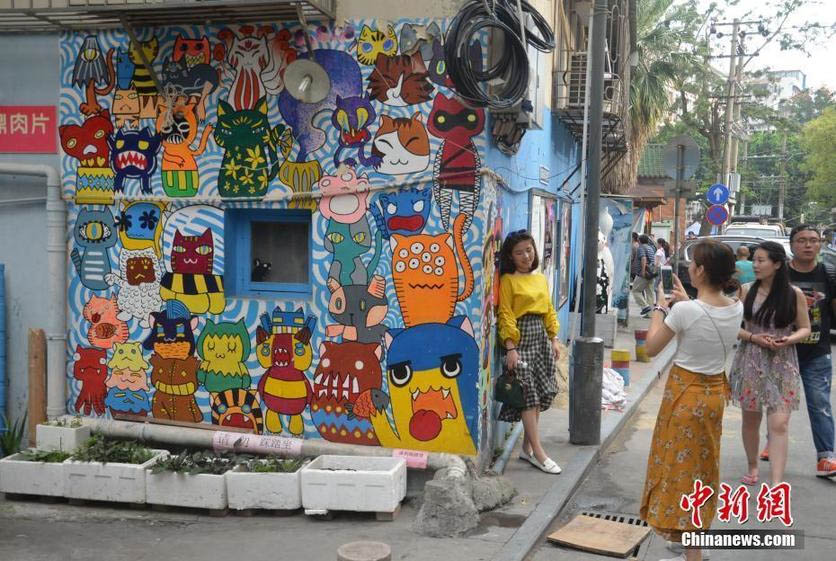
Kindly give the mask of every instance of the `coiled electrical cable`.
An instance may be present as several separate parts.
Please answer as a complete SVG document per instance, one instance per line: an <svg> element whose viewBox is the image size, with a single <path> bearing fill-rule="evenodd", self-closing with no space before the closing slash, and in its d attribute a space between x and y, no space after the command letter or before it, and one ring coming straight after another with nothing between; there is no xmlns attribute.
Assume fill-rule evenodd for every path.
<svg viewBox="0 0 836 561"><path fill-rule="evenodd" d="M518 35L520 27L513 28L503 21L513 21L504 3L496 3L496 13L504 12L500 17L488 11L487 2L473 1L465 5L452 20L445 36L444 52L448 74L458 95L474 107L488 107L498 110L512 109L527 94L529 83L529 66L526 46ZM480 41L480 35L491 30L502 35L504 47L494 65L482 70L481 55L477 61L469 55L471 43ZM494 86L489 90L488 85Z"/></svg>

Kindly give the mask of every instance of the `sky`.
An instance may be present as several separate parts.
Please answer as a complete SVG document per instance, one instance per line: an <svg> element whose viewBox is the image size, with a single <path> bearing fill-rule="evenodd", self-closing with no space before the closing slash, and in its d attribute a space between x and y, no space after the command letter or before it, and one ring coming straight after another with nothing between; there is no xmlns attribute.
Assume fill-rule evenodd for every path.
<svg viewBox="0 0 836 561"><path fill-rule="evenodd" d="M833 70L833 46L836 42L836 37L816 45L808 46L810 56L799 51L781 51L776 37L762 52L760 56L751 61L745 69L749 71L768 66L771 70L800 70L807 75L807 86L814 89L824 86L836 91L836 74ZM784 27L799 25L805 22L817 22L828 27L836 21L836 0L806 0L805 5L797 10L788 20ZM780 0L738 0L737 5L723 8L724 14L720 21L731 21L736 17L752 20L775 13L774 4ZM747 38L747 52L751 52L764 41L762 37L754 35ZM714 48L728 54L729 40L727 36L720 40L714 40ZM728 58L717 59L714 63L724 74L728 72ZM726 5L726 0L698 0L705 9L714 2L722 7ZM727 33L731 30L730 26L717 29Z"/></svg>

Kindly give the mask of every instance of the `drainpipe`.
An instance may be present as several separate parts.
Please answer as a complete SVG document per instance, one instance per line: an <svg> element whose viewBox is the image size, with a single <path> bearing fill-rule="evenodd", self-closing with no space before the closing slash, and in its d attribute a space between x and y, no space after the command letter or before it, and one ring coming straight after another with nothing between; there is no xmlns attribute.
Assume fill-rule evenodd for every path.
<svg viewBox="0 0 836 561"><path fill-rule="evenodd" d="M15 175L37 176L46 178L47 194L46 198L48 273L49 279L47 305L48 324L46 332L47 338L47 414L50 419L66 413L66 295L67 291L66 274L66 227L67 223L66 208L61 196L59 172L55 167L43 164L0 163L0 174Z"/></svg>
<svg viewBox="0 0 836 561"><path fill-rule="evenodd" d="M6 355L6 350L5 291L5 265L0 262L0 433L8 430L4 421L6 417L6 388L7 384Z"/></svg>
<svg viewBox="0 0 836 561"><path fill-rule="evenodd" d="M230 442L242 436L250 436L251 443L239 451L260 454L278 453L283 456L298 456L303 457L325 455L373 456L392 457L392 449L337 443L319 439L302 439L268 435L257 436L246 433L232 433L195 428L142 422L134 422L86 417L81 417L80 421L83 425L91 427L91 431L110 437L158 443L184 447L214 449L219 438L229 437ZM461 457L454 454L429 452L427 456L427 468L435 471L444 470L444 478L464 478L468 471L465 462ZM76 417L68 416L63 417L68 421L73 421Z"/></svg>

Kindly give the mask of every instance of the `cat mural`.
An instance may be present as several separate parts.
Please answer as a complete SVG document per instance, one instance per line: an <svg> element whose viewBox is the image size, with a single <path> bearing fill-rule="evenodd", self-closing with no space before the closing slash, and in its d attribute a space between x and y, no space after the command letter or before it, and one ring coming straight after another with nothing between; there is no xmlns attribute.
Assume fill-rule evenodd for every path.
<svg viewBox="0 0 836 561"><path fill-rule="evenodd" d="M409 236L421 233L428 222L432 195L431 190L410 188L393 193L382 193L378 195L370 208L378 229L384 238L389 240L392 234L399 234L403 236Z"/></svg>
<svg viewBox="0 0 836 561"><path fill-rule="evenodd" d="M331 293L328 307L330 315L339 323L326 326L326 336L331 337L342 336L343 341L357 341L363 343L380 343L388 327L382 324L388 311L388 303L385 297L385 279L379 275L374 275L368 285L342 285L332 278L328 278L327 285Z"/></svg>
<svg viewBox="0 0 836 561"><path fill-rule="evenodd" d="M109 142L114 131L109 111L105 110L86 119L81 125L73 124L64 124L59 127L59 134L62 148L65 153L79 162L76 172L76 190L75 197L77 202L104 204L112 204L114 199L114 182L115 174L111 167Z"/></svg>
<svg viewBox="0 0 836 561"><path fill-rule="evenodd" d="M339 132L338 145L333 158L334 166L338 168L343 164L354 168L358 162L352 157L341 159L340 155L344 149L350 148L356 150L360 165L368 167L377 167L380 163L380 158L374 155L366 156L365 147L371 137L369 126L375 121L377 114L368 96L356 96L344 98L338 95L335 101L336 107L332 115L332 124Z"/></svg>
<svg viewBox="0 0 836 561"><path fill-rule="evenodd" d="M402 107L424 103L430 100L434 89L429 80L428 74L421 59L420 54L387 56L381 53L377 55L374 69L369 77L368 88L371 98L384 104L395 107Z"/></svg>
<svg viewBox="0 0 836 561"><path fill-rule="evenodd" d="M410 118L393 118L387 115L381 115L381 124L374 136L372 154L380 159L376 169L380 173L389 175L400 176L424 171L429 167L430 157L430 145L428 136L421 113L416 113Z"/></svg>
<svg viewBox="0 0 836 561"><path fill-rule="evenodd" d="M455 218L453 236L447 233L437 235L419 234L407 236L392 233L392 277L405 325L409 327L425 323L445 323L454 315L456 303L466 300L475 288L473 272L463 241L466 216L461 214ZM459 275L456 256L464 274L464 286L459 293ZM450 245L451 241L455 244L455 253Z"/></svg>
<svg viewBox="0 0 836 561"><path fill-rule="evenodd" d="M111 164L115 174L113 186L115 192L124 192L126 178L139 180L142 194L152 194L151 177L157 169L157 156L161 143L161 137L157 134L153 134L150 128L146 127L141 130L120 129L114 136L107 139L111 152Z"/></svg>
<svg viewBox="0 0 836 561"><path fill-rule="evenodd" d="M213 274L214 252L214 239L211 230L207 228L200 236L186 236L176 229L173 238L170 260L172 271L164 273L160 285L160 295L163 301L175 299L183 302L192 313L198 315L206 313L219 314L224 310L226 301L224 291L223 276Z"/></svg>
<svg viewBox="0 0 836 561"><path fill-rule="evenodd" d="M138 319L141 327L145 328L149 327L149 314L159 311L162 305L162 300L160 296L160 282L162 275L159 260L154 250L150 248L134 250L121 248L119 258L121 274L113 273L106 275L105 279L108 284L119 288L117 296L118 307L121 311L117 317L121 320L126 321L131 318Z"/></svg>
<svg viewBox="0 0 836 561"><path fill-rule="evenodd" d="M112 272L110 259L108 250L117 244L116 224L112 213L108 207L98 210L82 207L76 219L73 235L77 248L73 248L70 257L77 274L85 287L95 291L105 290L109 286L104 277ZM84 253L80 253L78 248L82 249Z"/></svg>
<svg viewBox="0 0 836 561"><path fill-rule="evenodd" d="M340 167L335 176L323 175L318 184L322 197L319 203L319 211L325 219L332 219L339 223L348 224L356 223L363 218L369 207L368 200L370 183L367 175L357 175L353 168L347 167Z"/></svg>
<svg viewBox="0 0 836 561"><path fill-rule="evenodd" d="M143 357L140 342L116 343L113 350L113 355L107 365L112 371L104 385L108 388L105 403L112 415L123 414L146 416L151 409L151 404L148 394L149 389L147 377L147 371L150 367Z"/></svg>
<svg viewBox="0 0 836 561"><path fill-rule="evenodd" d="M373 29L366 25L364 25L357 40L356 49L357 60L362 64L367 65L374 65L379 55L390 56L396 54L398 50L398 40L393 26L389 23L384 30Z"/></svg>
<svg viewBox="0 0 836 561"><path fill-rule="evenodd" d="M290 155L291 145L291 130L282 125L271 127L268 118L269 107L266 97L262 97L257 102L254 109L235 110L226 102L220 99L217 112L218 121L214 133L215 142L225 150L220 170L218 174L218 191L222 198L260 198L267 194L269 183L277 176L279 169L278 153L285 159Z"/></svg>
<svg viewBox="0 0 836 561"><path fill-rule="evenodd" d="M152 402L152 415L156 418L197 423L203 422L203 415L194 396L198 386L197 373L200 361L193 355L195 348L194 330L198 323L198 318L191 315L185 305L175 300L166 301L165 311L151 313L149 320L151 331L143 343L143 348L154 352L150 360L152 368L151 381L156 390Z"/></svg>
<svg viewBox="0 0 836 561"><path fill-rule="evenodd" d="M334 255L329 271L328 277L335 279L342 284L358 284L363 285L367 283L370 275L374 274L379 262L382 250L382 235L380 231L374 232L375 248L374 255L368 265L364 263L362 257L371 247L371 231L369 223L365 215L358 221L351 224L345 224L332 219L328 220L324 241L325 250Z"/></svg>
<svg viewBox="0 0 836 561"><path fill-rule="evenodd" d="M211 395L212 423L219 426L240 428L250 430L257 434L263 433L264 420L257 392L253 390L237 389L231 389Z"/></svg>
<svg viewBox="0 0 836 561"><path fill-rule="evenodd" d="M197 374L199 384L203 385L209 393L220 393L232 389L245 389L251 386L251 379L246 364L250 354L250 338L243 319L234 323L226 322L218 323L208 320L196 342L198 354L202 360L200 367Z"/></svg>

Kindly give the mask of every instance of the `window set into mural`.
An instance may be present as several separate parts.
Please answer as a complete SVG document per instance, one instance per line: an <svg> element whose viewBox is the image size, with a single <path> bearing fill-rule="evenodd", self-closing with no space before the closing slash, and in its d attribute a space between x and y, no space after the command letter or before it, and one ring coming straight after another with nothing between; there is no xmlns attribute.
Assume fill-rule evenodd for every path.
<svg viewBox="0 0 836 561"><path fill-rule="evenodd" d="M207 423L283 435L385 447L477 454L488 418L495 290L494 253L502 235L495 183L483 175L485 112L464 105L448 87L442 49L444 20L411 20L407 22L353 21L340 27L304 29L298 25L186 26L142 30L136 44L122 31L64 34L60 42L62 83L60 108L63 192L70 205L68 226L72 265L69 282L70 328L68 343L69 410L88 415L128 415L188 423ZM308 64L322 69L329 81L323 98L312 102L284 83ZM148 60L163 83L160 94L142 60Z"/></svg>

